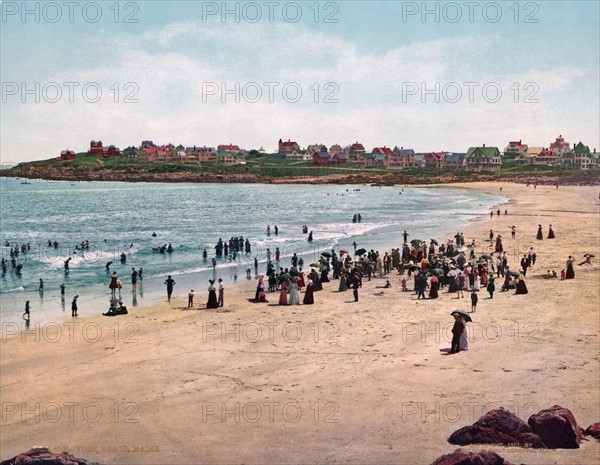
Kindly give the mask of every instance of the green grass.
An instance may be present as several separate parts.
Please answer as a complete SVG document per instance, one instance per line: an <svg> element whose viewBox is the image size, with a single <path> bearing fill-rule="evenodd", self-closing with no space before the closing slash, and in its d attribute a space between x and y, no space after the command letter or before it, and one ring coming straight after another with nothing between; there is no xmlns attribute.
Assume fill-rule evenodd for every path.
<svg viewBox="0 0 600 465"><path fill-rule="evenodd" d="M71 168L83 171L116 170L129 172L146 171L153 174L182 172L191 173L212 173L221 175L238 174L254 174L266 177L291 177L365 174L386 175L386 182L399 182L414 176L435 178L441 175L453 175L467 178L473 176L473 172L461 171L427 171L420 169L397 171L378 167L359 169L356 162L348 162L343 165L322 166L313 164L312 160L288 162L284 157L277 155L253 155L247 157L246 164L225 166L213 162L207 163L148 163L139 159L127 159L121 156L103 158L82 153L78 153L75 160L65 161L56 158L48 160L23 163L15 169L30 167L37 171L46 168ZM520 174L541 174L559 178L573 176L573 171L564 166L518 165L512 160L503 160L502 169L499 173L476 173L482 175L491 174L502 177ZM588 174L579 172L583 178ZM589 175L595 176L592 171Z"/></svg>

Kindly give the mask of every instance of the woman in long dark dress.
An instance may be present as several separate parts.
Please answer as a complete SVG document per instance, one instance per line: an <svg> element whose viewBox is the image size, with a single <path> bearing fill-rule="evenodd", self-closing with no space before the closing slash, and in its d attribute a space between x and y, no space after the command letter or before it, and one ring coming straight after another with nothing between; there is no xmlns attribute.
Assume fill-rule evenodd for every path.
<svg viewBox="0 0 600 465"><path fill-rule="evenodd" d="M312 279L308 278L305 294L303 300L303 304L314 304L313 287L313 283Z"/></svg>
<svg viewBox="0 0 600 465"><path fill-rule="evenodd" d="M542 224L538 225L538 229L536 238L537 240L541 240L543 239Z"/></svg>
<svg viewBox="0 0 600 465"><path fill-rule="evenodd" d="M210 285L209 283L208 291L209 293L206 308L218 308L218 303L216 293L216 289L214 286L214 280L209 280Z"/></svg>
<svg viewBox="0 0 600 465"><path fill-rule="evenodd" d="M566 272L565 279L574 279L575 276L573 264L574 264L574 259L570 255L566 263Z"/></svg>
<svg viewBox="0 0 600 465"><path fill-rule="evenodd" d="M341 269L340 272L340 281L338 291L341 292L345 292L347 289L347 279L346 274L347 276L347 272L345 269Z"/></svg>
<svg viewBox="0 0 600 465"><path fill-rule="evenodd" d="M500 253L503 252L503 247L501 237L499 234L496 238L495 251L496 253Z"/></svg>
<svg viewBox="0 0 600 465"><path fill-rule="evenodd" d="M456 272L454 268L453 267L449 273L448 273L447 277L449 278L448 281L448 293L453 293L457 292L458 288L458 285L456 281Z"/></svg>
<svg viewBox="0 0 600 465"><path fill-rule="evenodd" d="M259 295L262 288L264 288L264 273L261 273L259 276L257 286L255 295L254 302L259 302Z"/></svg>
<svg viewBox="0 0 600 465"><path fill-rule="evenodd" d="M553 232L552 225L550 225L549 228L548 234L547 238L550 239L554 239L555 237L554 230Z"/></svg>
<svg viewBox="0 0 600 465"><path fill-rule="evenodd" d="M310 270L312 271L308 274L308 278L312 281L313 285L313 289L312 287L313 292L320 291L323 289L320 279L320 277L317 271L313 269Z"/></svg>
<svg viewBox="0 0 600 465"><path fill-rule="evenodd" d="M471 267L468 274L468 289L471 290L474 288L475 276L474 269Z"/></svg>
<svg viewBox="0 0 600 465"><path fill-rule="evenodd" d="M488 292L490 295L490 299L494 298L493 297L493 294L495 290L495 285L494 281L495 281L493 274L490 274L489 277L488 283L486 288Z"/></svg>
<svg viewBox="0 0 600 465"><path fill-rule="evenodd" d="M430 288L429 297L430 299L434 299L438 298L439 280L437 276L433 275L430 282Z"/></svg>
<svg viewBox="0 0 600 465"><path fill-rule="evenodd" d="M516 290L515 294L528 294L528 290L525 283L525 276L521 269L521 271L518 278L518 282L516 286Z"/></svg>

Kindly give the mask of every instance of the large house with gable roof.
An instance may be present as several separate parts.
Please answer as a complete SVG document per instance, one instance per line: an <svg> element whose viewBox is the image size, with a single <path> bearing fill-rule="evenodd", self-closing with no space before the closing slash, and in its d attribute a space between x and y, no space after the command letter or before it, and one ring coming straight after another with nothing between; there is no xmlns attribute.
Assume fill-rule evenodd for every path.
<svg viewBox="0 0 600 465"><path fill-rule="evenodd" d="M486 147L484 143L481 147L470 147L467 152L464 158L463 165L465 171L481 172L482 171L499 171L501 168L501 156L497 147Z"/></svg>

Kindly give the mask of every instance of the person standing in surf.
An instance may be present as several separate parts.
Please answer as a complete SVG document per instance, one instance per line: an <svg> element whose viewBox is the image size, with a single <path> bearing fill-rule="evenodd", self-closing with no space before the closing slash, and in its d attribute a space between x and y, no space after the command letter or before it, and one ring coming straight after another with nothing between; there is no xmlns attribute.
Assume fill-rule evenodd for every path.
<svg viewBox="0 0 600 465"><path fill-rule="evenodd" d="M172 279L171 275L168 275L168 276L164 283L167 287L167 292L168 302L169 300L170 302L173 291L174 285L177 283Z"/></svg>

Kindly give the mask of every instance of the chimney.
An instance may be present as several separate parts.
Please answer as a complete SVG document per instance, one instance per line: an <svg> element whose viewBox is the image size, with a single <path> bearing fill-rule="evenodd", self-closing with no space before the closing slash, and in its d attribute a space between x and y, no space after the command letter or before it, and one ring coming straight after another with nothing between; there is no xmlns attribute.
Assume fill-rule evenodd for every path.
<svg viewBox="0 0 600 465"><path fill-rule="evenodd" d="M483 145L483 148L485 148L485 142Z"/></svg>
<svg viewBox="0 0 600 465"><path fill-rule="evenodd" d="M573 147L575 150L576 145L574 142Z"/></svg>

